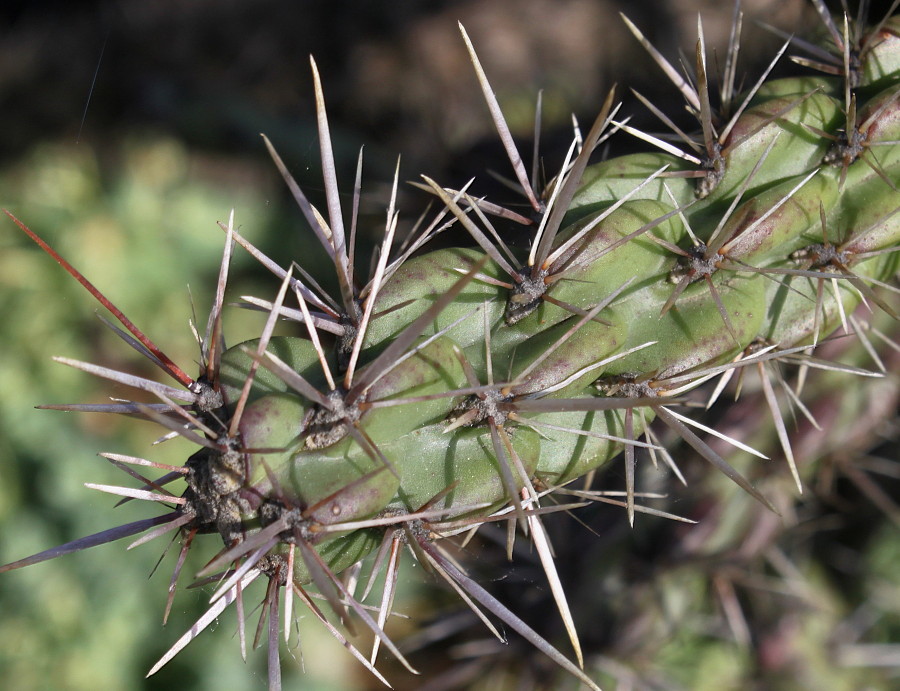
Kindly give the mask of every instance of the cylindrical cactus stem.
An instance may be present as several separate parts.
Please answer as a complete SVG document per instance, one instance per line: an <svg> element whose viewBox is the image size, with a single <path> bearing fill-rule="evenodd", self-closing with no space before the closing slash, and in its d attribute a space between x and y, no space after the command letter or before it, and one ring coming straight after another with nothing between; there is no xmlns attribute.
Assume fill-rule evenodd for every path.
<svg viewBox="0 0 900 691"><path fill-rule="evenodd" d="M220 288L197 380L180 370L83 277L29 230L29 234L116 315L131 334L125 338L188 391L71 360L66 363L156 395L163 403L125 402L105 410L142 415L202 446L178 471L139 490L105 489L171 506L164 517L128 525L1 567L1 572L146 530L154 537L180 528L188 548L197 533L218 533L225 547L199 575L222 578L208 613L161 659L165 663L258 578L268 577L263 614L269 618L270 685L277 687L279 628L290 630L292 617L279 621L280 598L300 598L317 618L329 621L305 591L315 587L342 621L351 609L380 643L411 668L383 629L392 604L401 546L450 583L485 622L483 607L592 689L598 687L588 671L542 521L562 485L594 474L624 449L625 507L631 526L638 511L674 516L641 506L639 449L664 459L682 481L684 476L651 425L666 427L759 504L776 513L766 487L703 440L709 434L758 456L762 454L679 411L700 384L750 367L763 375L762 392L798 492L804 485L766 368L782 361L822 367L813 350L837 328L863 333L852 311L861 302L896 319L900 244L900 22L893 17L851 41L826 20L840 58L827 57L827 76L760 82L738 96L731 73L720 113L711 106L704 38L698 36L695 85L653 50L697 117L700 135L686 134L644 96L639 99L680 136L679 147L617 121L611 94L587 137L577 137L564 166L544 194L534 194L484 69L466 37L482 91L534 214L535 235L528 250L505 248L488 213L529 223L520 213L424 179L443 206L435 223L459 223L478 247L427 250L391 261L397 221L396 183L390 197L384 242L371 280L360 288L345 230L321 83L313 65L329 221L310 204L267 139L273 158L336 269L341 299L331 300L266 257L228 225ZM462 572L439 540L493 522L509 522L509 554L515 523L530 535L579 665L574 663ZM234 238L279 276L281 288L274 302L253 299L270 312L261 336L224 350L220 329L225 277ZM664 148L586 164L602 134L617 127ZM387 568L381 603L374 617L353 590L366 556L375 551L370 582ZM272 337L275 321L284 314L302 323L293 335ZM182 475L188 484L180 498L160 486ZM366 659L329 623L334 634L360 660ZM300 311L287 306L291 287Z"/></svg>

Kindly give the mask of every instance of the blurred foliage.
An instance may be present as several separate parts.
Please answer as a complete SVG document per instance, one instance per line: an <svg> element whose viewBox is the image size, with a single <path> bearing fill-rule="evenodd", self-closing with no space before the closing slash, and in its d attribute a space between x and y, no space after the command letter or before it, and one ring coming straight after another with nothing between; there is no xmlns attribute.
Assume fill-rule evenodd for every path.
<svg viewBox="0 0 900 691"><path fill-rule="evenodd" d="M32 409L42 403L103 402L110 396L133 394L49 359L58 354L154 377L157 373L91 314L100 308L78 284L23 236L4 233L0 261L3 334L0 367L3 475L0 485L0 560L5 562L68 540L149 515L147 507L127 504L113 511L114 500L82 487L85 481L120 484L125 476L95 455L102 450L145 454L158 461L181 463L191 450L178 440L151 449L159 430L115 416L73 414ZM121 143L121 158L108 168L88 145L42 144L0 174L5 203L37 230L184 367L198 357L189 327L191 304L187 280L203 324L203 307L211 302L223 234L213 223L235 207L254 225L266 225L274 212L261 196L263 186L215 187L192 172L190 154L173 139L137 135ZM147 668L203 606L202 592L181 594L168 629L161 635L160 622L171 556L149 586L146 581L159 557L159 547L140 548L126 558L120 543L6 575L0 588L3 616L0 621L0 675L7 689L57 689L217 688L214 677L233 680L229 688L254 688L256 684L235 656L205 642L151 684L141 682ZM247 260L237 257L237 276Z"/></svg>

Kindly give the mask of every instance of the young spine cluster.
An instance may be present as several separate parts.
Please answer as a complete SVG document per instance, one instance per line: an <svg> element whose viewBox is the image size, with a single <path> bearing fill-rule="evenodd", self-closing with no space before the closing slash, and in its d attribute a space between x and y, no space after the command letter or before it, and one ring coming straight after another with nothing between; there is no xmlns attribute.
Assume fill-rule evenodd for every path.
<svg viewBox="0 0 900 691"><path fill-rule="evenodd" d="M559 583L542 516L578 505L553 502L569 483L590 474L625 450L624 507L632 524L637 511L685 520L641 505L635 475L638 449L681 473L649 424L657 418L718 470L774 513L770 499L701 438L705 434L678 408L701 383L774 362L795 363L802 369L834 366L815 357L815 346L838 328L867 340L865 325L852 313L861 301L897 319L895 279L900 261L900 21L895 16L869 28L833 21L818 2L836 53L819 66L831 75L766 81L768 70L746 94L734 94L735 50L727 56L721 107L711 106L706 50L701 26L691 81L656 53L633 24L625 22L682 92L701 129L697 139L683 132L659 109L640 97L683 141L678 146L619 121L612 91L588 134L577 136L558 174L541 190L524 169L483 68L463 30L481 88L533 214L526 216L424 177L421 186L440 200L442 209L427 227L396 250L397 209L391 197L383 243L368 282L359 281L354 254L355 210L348 224L340 204L322 88L313 62L327 208L322 214L310 204L267 139L265 144L337 271L340 296L325 296L302 267L281 268L225 223L226 245L217 294L201 344L205 361L197 378L186 374L81 275L21 223L15 221L120 319L131 344L184 387L180 389L78 361L63 362L156 395L158 403L124 402L90 409L141 415L199 444L186 463L138 489L101 486L96 488L169 506L170 511L0 567L1 572L143 532L139 543L178 530L183 545L173 582L193 541L206 532L220 535L225 547L197 576L218 583L208 611L150 671L159 669L231 604L237 602L243 643L243 591L257 579L268 579L262 616L268 617L269 687L280 688L279 638L289 636L296 597L380 680L374 661L381 645L411 668L385 630L402 549L443 577L476 611L487 610L591 688L565 593ZM490 522L509 522L510 550L516 526L533 541L576 655L573 663L467 575L440 541ZM260 338L227 349L221 326L228 265L235 242L248 249L282 281L274 300L248 300L270 314ZM358 617L375 635L375 649L368 659L346 640L308 592L316 588L340 620ZM662 149L588 164L599 142L631 133ZM789 471L803 490L774 387L764 375L761 383ZM431 237L458 223L471 235L475 247L421 251ZM495 226L498 222L535 228L527 257L505 247ZM362 604L379 573L387 573L376 613ZM271 335L279 318L298 322L296 338ZM355 590L364 559L372 554L366 588ZM165 486L181 478L188 486L179 496ZM580 491L578 502L604 497Z"/></svg>

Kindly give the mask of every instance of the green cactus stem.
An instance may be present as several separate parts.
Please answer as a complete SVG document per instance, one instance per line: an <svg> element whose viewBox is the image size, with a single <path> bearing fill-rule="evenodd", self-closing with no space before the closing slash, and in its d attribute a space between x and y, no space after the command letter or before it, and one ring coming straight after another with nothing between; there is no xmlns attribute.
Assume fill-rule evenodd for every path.
<svg viewBox="0 0 900 691"><path fill-rule="evenodd" d="M324 295L304 268L279 267L228 222L216 301L200 341L203 365L195 378L179 367L79 272L10 213L12 220L93 294L122 323L124 337L181 388L68 358L63 363L155 396L154 404L134 400L90 409L145 417L199 446L182 467L137 489L93 484L99 490L165 505L167 513L91 536L0 567L1 573L145 531L138 543L173 532L187 549L200 533L219 535L222 550L197 575L216 584L209 609L149 672L154 674L234 602L244 631L243 593L256 581L267 581L259 632L267 632L270 688L280 688L280 637L290 638L296 598L382 682L374 660L382 646L412 672L413 666L385 631L402 547L454 589L498 638L497 618L584 685L599 689L586 661L543 523L546 513L579 508L593 498L587 491L570 498L565 485L597 473L624 455L624 505L630 525L641 512L688 522L694 520L644 505L639 463L659 457L683 480L680 463L661 441L661 429L680 439L743 493L777 518L781 510L753 465L732 463L720 443L766 458L762 452L693 419L690 408L704 382L756 370L785 462L781 470L802 493L805 489L768 370L779 362L842 370L849 375L880 375L816 358L817 348L834 333L865 335L853 311L861 302L896 319L900 249L900 64L896 17L854 34L855 46L816 2L842 58L824 77L766 81L790 39L751 89L739 94L733 69L738 45L732 42L720 108L710 105L710 65L700 24L693 73L686 77L655 50L631 21L626 25L675 83L698 122L699 135L686 134L644 96L638 99L680 136L678 146L620 120L613 89L586 136L577 135L562 166L544 190L528 177L486 73L463 29L479 84L533 215L531 219L476 195L478 183L452 190L425 176L421 185L441 206L431 223L403 249L395 249L397 176L388 203L383 243L364 286L354 264L355 220L345 219L319 70L312 64L327 210L314 209L267 138L264 143L335 270L340 295ZM509 525L507 551L512 556L517 528L531 540L574 653L575 662L473 579L454 558L443 540L493 522ZM226 279L235 242L255 255L281 281L275 298L247 301L268 313L263 329L250 340L226 348L222 323ZM663 149L590 163L600 142L626 132ZM446 225L462 227L476 247L428 250L427 242ZM351 630L357 620L377 642L368 660L328 619L331 614ZM509 248L497 227L512 218L533 226L529 249ZM362 572L373 582L385 571L381 600L371 613L355 586ZM295 321L294 335L274 335L281 319ZM188 486L179 493L165 487L182 478ZM792 399L800 400L799 385L787 384ZM331 612L310 598L315 590Z"/></svg>

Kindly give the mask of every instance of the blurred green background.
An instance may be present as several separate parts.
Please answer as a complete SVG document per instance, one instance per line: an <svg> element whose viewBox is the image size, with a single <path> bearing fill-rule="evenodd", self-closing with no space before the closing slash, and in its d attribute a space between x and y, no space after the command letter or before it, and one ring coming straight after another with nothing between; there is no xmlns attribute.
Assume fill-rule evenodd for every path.
<svg viewBox="0 0 900 691"><path fill-rule="evenodd" d="M308 59L314 53L322 73L343 188L350 190L357 149L366 144L362 242L369 245L379 235L396 155L403 154L402 180L426 173L452 185L479 174L482 188L510 200L512 194L490 186L485 169L508 173L457 34L457 18L468 27L524 151L528 151L535 92L543 88L550 170L567 144L569 112L588 122L613 80L656 95L661 81L618 22L621 7L670 55L693 42L696 10L702 10L711 45L724 45L730 4L692 0L619 4L588 0L499 0L495 2L348 2L106 0L93 2L10 2L0 12L0 202L68 258L189 374L198 355L189 327L193 302L202 325L211 299L224 236L217 226L233 208L240 230L281 263L297 258L308 269L323 261L260 143L265 131L311 197L321 194ZM180 464L194 449L178 440L152 447L159 428L114 416L33 410L42 403L101 402L133 393L49 360L58 354L156 378L157 373L96 319L98 304L3 217L0 244L0 562L7 562L69 540L155 513L135 502L113 510L114 500L85 488L83 482L129 483L96 453L106 450ZM168 627L160 624L174 551L150 577L164 545L162 539L126 554L120 542L0 576L0 687L13 690L260 689L267 683L263 653L241 662L230 612L150 681L142 677L203 609L209 591L180 591ZM356 689L374 684L359 665L306 618L301 621L302 650L285 663L285 688ZM647 668L676 670L661 688L700 688L698 678L743 679L749 659L730 644L682 630L683 639ZM885 601L897 594L895 531L873 527L872 573ZM241 250L236 251L228 300L249 292L268 298L278 286ZM807 2L745 2L748 13L785 27L812 26ZM230 309L225 320L231 344L257 334L262 316ZM400 610L439 609L430 592L416 590L421 574L411 573ZM748 66L767 58L776 42L747 21ZM838 688L877 688L888 675L823 676ZM404 186L400 202L407 229L427 203L420 194ZM876 639L897 640L896 598L891 623ZM414 689L420 682L395 671L390 679ZM832 585L823 584L823 599L833 595ZM597 651L610 643L598 634ZM585 547L573 540L571 555Z"/></svg>

